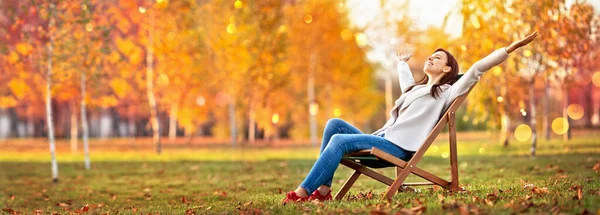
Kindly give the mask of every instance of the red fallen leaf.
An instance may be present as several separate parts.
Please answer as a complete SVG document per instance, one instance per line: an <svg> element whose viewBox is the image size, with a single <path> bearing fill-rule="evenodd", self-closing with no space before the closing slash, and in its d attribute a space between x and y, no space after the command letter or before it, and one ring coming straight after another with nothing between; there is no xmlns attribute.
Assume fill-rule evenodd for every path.
<svg viewBox="0 0 600 215"><path fill-rule="evenodd" d="M600 170L600 161L598 162L593 166L593 170L597 172L597 174Z"/></svg>
<svg viewBox="0 0 600 215"><path fill-rule="evenodd" d="M282 194L282 189L280 188L278 188L278 193L281 194Z"/></svg>
<svg viewBox="0 0 600 215"><path fill-rule="evenodd" d="M244 205L242 206L246 207L250 206L254 203L251 201L244 203Z"/></svg>
<svg viewBox="0 0 600 215"><path fill-rule="evenodd" d="M2 210L10 214L16 214L14 210L10 208L2 208Z"/></svg>
<svg viewBox="0 0 600 215"><path fill-rule="evenodd" d="M181 198L181 202L184 203L188 203L188 202L185 197L186 196L182 196Z"/></svg>
<svg viewBox="0 0 600 215"><path fill-rule="evenodd" d="M185 215L196 215L196 212L192 209L188 209L185 211Z"/></svg>
<svg viewBox="0 0 600 215"><path fill-rule="evenodd" d="M388 215L388 213L384 211L380 210L372 210L368 213L371 215Z"/></svg>

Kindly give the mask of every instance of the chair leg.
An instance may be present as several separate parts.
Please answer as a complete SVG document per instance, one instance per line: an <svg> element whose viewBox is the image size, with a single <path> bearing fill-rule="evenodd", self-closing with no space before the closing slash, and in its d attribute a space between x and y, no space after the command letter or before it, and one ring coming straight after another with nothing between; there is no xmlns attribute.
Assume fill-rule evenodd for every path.
<svg viewBox="0 0 600 215"><path fill-rule="evenodd" d="M342 200L342 199L344 196L352 186L361 174L359 171L355 170L351 176L349 177L340 190L335 196L334 199L337 200Z"/></svg>
<svg viewBox="0 0 600 215"><path fill-rule="evenodd" d="M458 171L457 150L456 130L455 123L455 117L454 112L452 112L448 115L449 121L449 143L450 153L451 175L451 179L450 190L455 191L459 191Z"/></svg>

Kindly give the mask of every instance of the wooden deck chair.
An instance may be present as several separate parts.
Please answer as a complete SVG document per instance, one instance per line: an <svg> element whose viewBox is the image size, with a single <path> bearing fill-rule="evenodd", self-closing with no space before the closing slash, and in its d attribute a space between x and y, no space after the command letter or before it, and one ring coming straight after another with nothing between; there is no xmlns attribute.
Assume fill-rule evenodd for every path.
<svg viewBox="0 0 600 215"><path fill-rule="evenodd" d="M419 148L408 162L402 160L375 147L369 150L363 150L348 154L344 156L340 163L354 170L353 174L348 178L338 193L335 195L334 199L341 200L362 173L363 174L370 177L389 186L383 198L389 201L401 186L439 185L444 188L454 191L462 190L459 186L458 176L456 136L455 113L475 85L473 85L466 93L456 98L437 123L426 139L423 145ZM447 181L416 166L446 124L449 126L448 132L449 136L451 176L451 180ZM395 180L374 171L370 168L382 168L385 167L396 167L396 178ZM405 179L412 173L430 182L404 183Z"/></svg>

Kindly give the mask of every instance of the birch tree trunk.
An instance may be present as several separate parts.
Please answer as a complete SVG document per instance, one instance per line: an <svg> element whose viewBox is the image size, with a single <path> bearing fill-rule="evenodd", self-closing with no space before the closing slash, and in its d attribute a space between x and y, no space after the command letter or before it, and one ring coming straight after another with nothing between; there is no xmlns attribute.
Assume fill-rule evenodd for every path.
<svg viewBox="0 0 600 215"><path fill-rule="evenodd" d="M81 118L82 134L84 153L84 162L86 170L90 170L91 168L91 163L89 153L89 141L88 143L89 134L88 123L86 111L86 101L85 99L87 95L86 88L86 73L82 71L81 76L81 95L82 95L80 108Z"/></svg>
<svg viewBox="0 0 600 215"><path fill-rule="evenodd" d="M52 44L53 42L53 38L51 34L47 46L47 58L46 85L46 118L48 130L48 134L49 146L51 158L51 169L53 182L56 183L58 182L58 167L56 157L56 149L55 145L54 132L52 112L52 103L51 99L52 97L51 93L52 77L52 66L53 48ZM51 12L50 15L49 25L48 28L51 29L54 25L54 20L53 13ZM52 11L55 5L51 4L49 9Z"/></svg>
<svg viewBox="0 0 600 215"><path fill-rule="evenodd" d="M537 126L535 100L535 77L532 77L532 79L529 84L530 112L530 125L532 133L531 138L531 148L530 155L535 157L536 153L537 141Z"/></svg>
<svg viewBox="0 0 600 215"><path fill-rule="evenodd" d="M70 146L71 152L75 153L76 152L78 151L78 132L77 115L75 110L76 108L75 101L71 101L71 106L70 111L71 109L70 126Z"/></svg>
<svg viewBox="0 0 600 215"><path fill-rule="evenodd" d="M229 112L230 130L232 146L236 147L237 133L237 129L235 117L235 105L233 97L230 98L232 98L228 105L229 107ZM190 139L191 137L191 132L190 134Z"/></svg>
<svg viewBox="0 0 600 215"><path fill-rule="evenodd" d="M153 145L155 146L157 154L160 154L162 150L160 139L160 125L158 117L158 112L157 103L154 95L153 88L153 63L154 59L153 47L153 39L152 30L148 29L148 42L146 45L146 79L147 95L150 108L150 122L152 127L153 133ZM154 20L151 16L151 21L150 28L152 28Z"/></svg>
<svg viewBox="0 0 600 215"><path fill-rule="evenodd" d="M177 135L176 136L177 128L177 121L178 109L178 105L175 101L171 106L169 120L169 140L175 140Z"/></svg>

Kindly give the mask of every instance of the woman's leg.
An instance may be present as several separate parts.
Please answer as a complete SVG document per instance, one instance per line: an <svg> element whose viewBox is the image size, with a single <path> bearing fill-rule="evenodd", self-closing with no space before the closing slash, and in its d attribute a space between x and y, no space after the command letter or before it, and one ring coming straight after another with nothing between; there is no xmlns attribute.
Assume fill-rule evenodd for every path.
<svg viewBox="0 0 600 215"><path fill-rule="evenodd" d="M324 130L322 142L320 150L320 155L326 147L333 135L338 134L364 134L360 130L348 123L341 119L337 118L333 118L329 119L326 125Z"/></svg>
<svg viewBox="0 0 600 215"><path fill-rule="evenodd" d="M341 119L337 118L331 118L327 123L324 130L322 142L320 150L320 155L321 155L329 143L333 135L340 134L364 134L359 129ZM333 181L329 180L324 182L318 189L321 194L325 195L329 192L332 182Z"/></svg>
<svg viewBox="0 0 600 215"><path fill-rule="evenodd" d="M337 134L332 136L329 142L314 165L305 179L302 183L299 188L308 193L310 193L327 182L330 183L337 168L344 154L355 151L369 149L376 147L403 160L408 160L412 157L412 152L407 151L393 144L382 137L368 134Z"/></svg>

